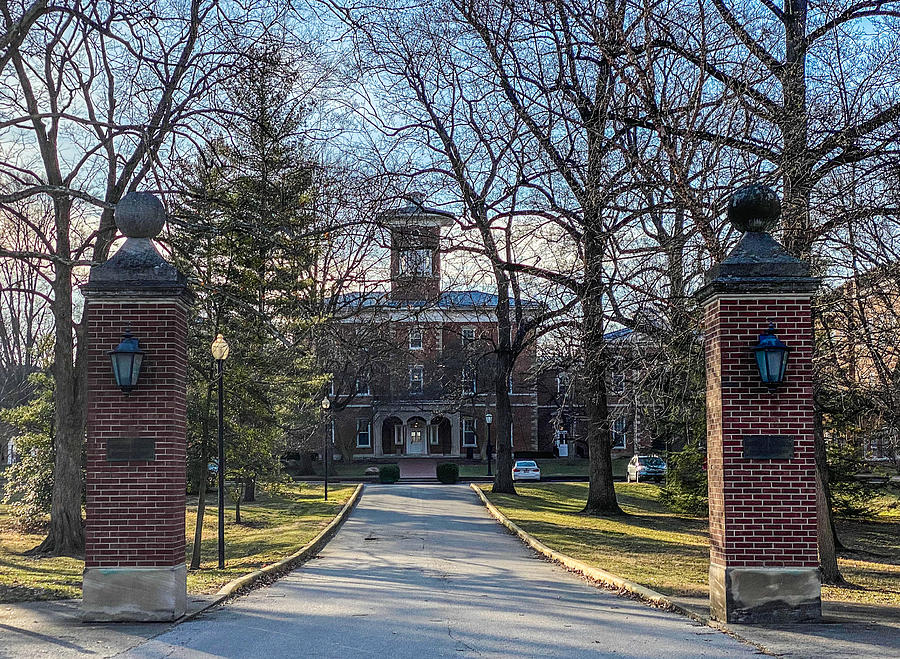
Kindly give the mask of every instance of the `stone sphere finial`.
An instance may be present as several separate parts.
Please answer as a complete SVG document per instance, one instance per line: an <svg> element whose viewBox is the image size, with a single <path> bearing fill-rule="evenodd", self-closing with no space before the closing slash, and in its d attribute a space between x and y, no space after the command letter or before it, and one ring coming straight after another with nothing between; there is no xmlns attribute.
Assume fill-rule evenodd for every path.
<svg viewBox="0 0 900 659"><path fill-rule="evenodd" d="M165 223L165 210L162 203L154 194L147 192L130 192L120 200L115 209L115 217L116 225L123 235L129 238L153 238L159 235Z"/></svg>
<svg viewBox="0 0 900 659"><path fill-rule="evenodd" d="M769 187L759 184L752 184L742 187L735 191L730 200L728 210L728 218L734 227L743 232L769 232L776 225L781 213L781 205L778 195Z"/></svg>

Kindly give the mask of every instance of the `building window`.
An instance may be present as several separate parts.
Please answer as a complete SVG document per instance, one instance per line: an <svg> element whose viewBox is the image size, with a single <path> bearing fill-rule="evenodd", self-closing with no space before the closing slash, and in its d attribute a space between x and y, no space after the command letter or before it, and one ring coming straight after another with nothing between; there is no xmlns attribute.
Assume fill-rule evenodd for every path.
<svg viewBox="0 0 900 659"><path fill-rule="evenodd" d="M619 372L611 374L611 392L616 395L621 395L625 393L625 388L626 378L625 373Z"/></svg>
<svg viewBox="0 0 900 659"><path fill-rule="evenodd" d="M560 372L557 376L557 394L565 394L568 390L570 382L570 377L568 373L564 372Z"/></svg>
<svg viewBox="0 0 900 659"><path fill-rule="evenodd" d="M422 393L424 385L424 367L420 365L415 365L410 368L409 387L409 392L415 394Z"/></svg>
<svg viewBox="0 0 900 659"><path fill-rule="evenodd" d="M616 418L612 426L612 447L624 449L627 445L627 420L625 416L621 416Z"/></svg>
<svg viewBox="0 0 900 659"><path fill-rule="evenodd" d="M399 446L404 444L403 426L399 424L396 424L393 426L394 444Z"/></svg>
<svg viewBox="0 0 900 659"><path fill-rule="evenodd" d="M419 350L423 349L423 332L421 328L414 328L409 330L409 350Z"/></svg>
<svg viewBox="0 0 900 659"><path fill-rule="evenodd" d="M462 443L463 447L477 447L477 436L475 430L475 419L463 419L463 432Z"/></svg>
<svg viewBox="0 0 900 659"><path fill-rule="evenodd" d="M471 327L466 327L462 329L462 344L464 347L472 344L475 340L475 328Z"/></svg>
<svg viewBox="0 0 900 659"><path fill-rule="evenodd" d="M400 253L399 264L399 271L401 275L412 276L430 276L432 273L432 251L428 249L416 249L414 250L405 250Z"/></svg>
<svg viewBox="0 0 900 659"><path fill-rule="evenodd" d="M359 448L371 448L371 439L370 424L368 419L357 419L356 446Z"/></svg>
<svg viewBox="0 0 900 659"><path fill-rule="evenodd" d="M462 374L462 391L466 394L475 394L477 385L476 369L473 367L468 367L463 369Z"/></svg>
<svg viewBox="0 0 900 659"><path fill-rule="evenodd" d="M428 439L430 445L434 446L439 445L439 425L432 423L427 427Z"/></svg>
<svg viewBox="0 0 900 659"><path fill-rule="evenodd" d="M358 375L356 379L356 395L366 396L370 395L369 381L367 376L363 375Z"/></svg>

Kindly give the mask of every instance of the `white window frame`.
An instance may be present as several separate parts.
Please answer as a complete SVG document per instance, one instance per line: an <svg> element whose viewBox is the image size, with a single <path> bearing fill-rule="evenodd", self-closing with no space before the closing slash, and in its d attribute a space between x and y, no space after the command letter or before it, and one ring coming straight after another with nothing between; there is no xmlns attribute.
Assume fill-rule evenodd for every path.
<svg viewBox="0 0 900 659"><path fill-rule="evenodd" d="M436 424L428 424L427 429L428 444L432 446L436 446L440 444L439 433L439 426Z"/></svg>
<svg viewBox="0 0 900 659"><path fill-rule="evenodd" d="M409 393L414 394L419 394L424 393L424 365L414 365L410 367L409 376ZM418 378L413 377L418 373L419 374ZM417 388L412 387L417 383Z"/></svg>
<svg viewBox="0 0 900 659"><path fill-rule="evenodd" d="M626 385L626 374L623 372L612 372L610 379L610 386L611 392L615 395L621 395L625 393Z"/></svg>
<svg viewBox="0 0 900 659"><path fill-rule="evenodd" d="M371 395L370 383L368 378L364 376L357 376L355 383L355 391L356 395L367 396ZM360 385L361 381L365 383L365 390L361 390Z"/></svg>
<svg viewBox="0 0 900 659"><path fill-rule="evenodd" d="M621 449L627 448L627 433L628 419L624 414L614 419L611 427L612 443L612 448Z"/></svg>
<svg viewBox="0 0 900 659"><path fill-rule="evenodd" d="M477 431L476 420L471 418L462 419L462 447L464 448L477 447ZM470 436L472 440L468 440Z"/></svg>
<svg viewBox="0 0 900 659"><path fill-rule="evenodd" d="M462 388L464 394L477 394L477 370L473 367L467 367L463 369L461 376Z"/></svg>
<svg viewBox="0 0 900 659"><path fill-rule="evenodd" d="M410 350L423 350L423 343L424 333L421 327L410 328L408 335L408 344Z"/></svg>
<svg viewBox="0 0 900 659"><path fill-rule="evenodd" d="M513 376L511 372L508 378L508 391L509 395L514 393L513 388Z"/></svg>
<svg viewBox="0 0 900 659"><path fill-rule="evenodd" d="M433 250L425 248L420 248L416 249L407 249L399 251L399 275L416 277L417 276L425 277L433 275Z"/></svg>
<svg viewBox="0 0 900 659"><path fill-rule="evenodd" d="M356 448L372 448L371 423L369 419L361 418L357 418L356 443ZM365 436L366 440L366 444L361 442L361 436Z"/></svg>
<svg viewBox="0 0 900 659"><path fill-rule="evenodd" d="M476 329L473 327L463 327L461 331L461 340L463 347L465 347L474 343L476 339Z"/></svg>
<svg viewBox="0 0 900 659"><path fill-rule="evenodd" d="M567 372L563 371L558 374L556 378L557 384L557 394L561 394L566 392L570 386L571 381L571 377Z"/></svg>
<svg viewBox="0 0 900 659"><path fill-rule="evenodd" d="M403 429L403 424L393 424L394 442L394 446L400 446L404 445L405 441Z"/></svg>

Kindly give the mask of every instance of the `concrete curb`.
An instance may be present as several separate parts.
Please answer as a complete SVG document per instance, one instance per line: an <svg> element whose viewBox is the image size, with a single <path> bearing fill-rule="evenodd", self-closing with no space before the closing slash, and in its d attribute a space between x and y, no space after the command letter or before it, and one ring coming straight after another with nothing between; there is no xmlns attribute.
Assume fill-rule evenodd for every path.
<svg viewBox="0 0 900 659"><path fill-rule="evenodd" d="M549 560L604 586L626 592L642 600L669 611L676 612L704 625L714 628L750 645L767 654L771 654L771 650L755 641L734 633L726 625L697 614L674 602L664 595L641 585L585 563L550 548L516 525L489 501L481 489L474 483L470 483L470 487L482 501L491 515L500 523L519 537L524 543Z"/></svg>
<svg viewBox="0 0 900 659"><path fill-rule="evenodd" d="M334 535L353 509L361 496L365 484L360 483L350 498L338 514L318 535L296 552L276 563L271 564L251 573L239 577L224 585L216 594L217 601L212 606L233 595L240 590L251 586L262 580L290 570L298 564L312 557L321 550ZM193 617L201 612L196 612L190 617ZM206 606L203 610L210 608Z"/></svg>

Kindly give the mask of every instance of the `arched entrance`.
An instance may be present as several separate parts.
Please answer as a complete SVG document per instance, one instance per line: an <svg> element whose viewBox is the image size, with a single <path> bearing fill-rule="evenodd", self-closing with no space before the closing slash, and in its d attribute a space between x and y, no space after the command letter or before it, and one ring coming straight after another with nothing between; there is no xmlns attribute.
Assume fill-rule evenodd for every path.
<svg viewBox="0 0 900 659"><path fill-rule="evenodd" d="M431 419L428 429L428 454L446 455L452 453L451 428L451 424L450 420L442 416L437 416Z"/></svg>
<svg viewBox="0 0 900 659"><path fill-rule="evenodd" d="M406 453L410 455L424 455L429 451L426 443L427 425L425 420L420 417L411 417L408 422L408 433L407 438Z"/></svg>
<svg viewBox="0 0 900 659"><path fill-rule="evenodd" d="M391 416L383 420L381 433L382 451L384 455L402 454L404 450L403 423L397 416Z"/></svg>

